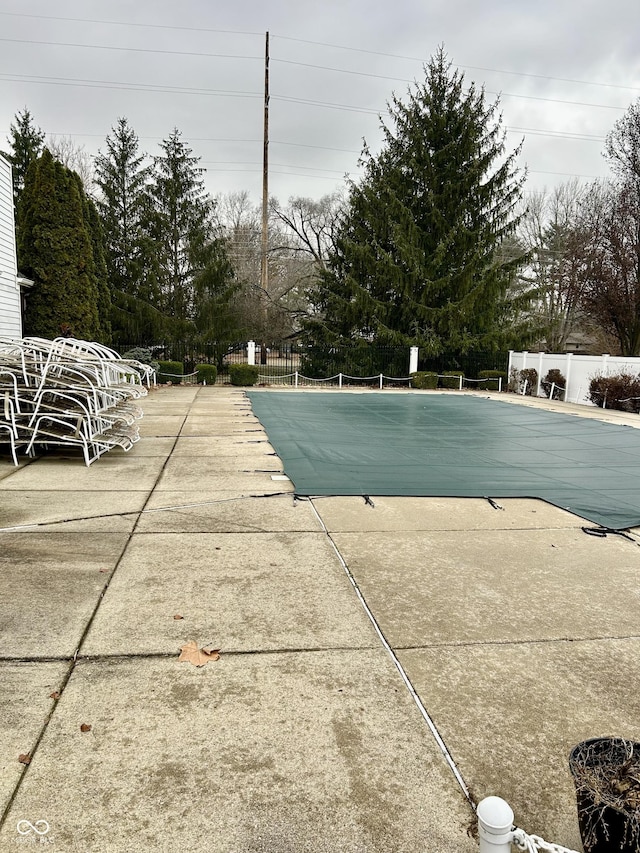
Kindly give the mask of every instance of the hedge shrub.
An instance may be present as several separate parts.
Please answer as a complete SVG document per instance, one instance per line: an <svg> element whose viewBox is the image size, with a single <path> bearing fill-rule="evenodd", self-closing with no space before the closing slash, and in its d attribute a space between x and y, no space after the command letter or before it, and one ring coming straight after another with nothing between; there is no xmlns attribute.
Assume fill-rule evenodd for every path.
<svg viewBox="0 0 640 853"><path fill-rule="evenodd" d="M207 363L195 364L195 371L197 375L196 379L198 383L209 385L213 385L216 383L217 375L217 369L216 365Z"/></svg>
<svg viewBox="0 0 640 853"><path fill-rule="evenodd" d="M460 389L460 378L464 374L459 370L455 371L444 371L444 372L440 379L440 383L442 388L456 389Z"/></svg>
<svg viewBox="0 0 640 853"><path fill-rule="evenodd" d="M565 399L566 379L560 370L556 369L550 369L543 380L541 382L541 387L548 398L550 396L552 385L556 384L553 391L553 399Z"/></svg>
<svg viewBox="0 0 640 853"><path fill-rule="evenodd" d="M519 390L522 391L526 384L525 396L537 396L538 373L535 368L527 368L519 372Z"/></svg>
<svg viewBox="0 0 640 853"><path fill-rule="evenodd" d="M410 378L411 382L411 387L417 389L436 389L438 385L438 375L433 372L420 371L411 374Z"/></svg>
<svg viewBox="0 0 640 853"><path fill-rule="evenodd" d="M633 398L640 398L640 377L625 373L607 376L596 376L591 379L589 390L589 398L597 407L636 413L640 413L640 399Z"/></svg>
<svg viewBox="0 0 640 853"><path fill-rule="evenodd" d="M478 378L490 381L475 383L480 389L493 390L498 390L499 386L499 379L502 379L502 383L501 387L502 391L507 391L508 385L508 377L506 371L494 370L484 370L479 372Z"/></svg>
<svg viewBox="0 0 640 853"><path fill-rule="evenodd" d="M229 368L229 373L231 384L235 386L251 386L255 385L258 379L259 371L259 366L246 364L232 364Z"/></svg>
<svg viewBox="0 0 640 853"><path fill-rule="evenodd" d="M184 372L183 363L176 361L158 361L158 372L157 379L158 383L164 383L171 382L175 384L181 381L181 378Z"/></svg>

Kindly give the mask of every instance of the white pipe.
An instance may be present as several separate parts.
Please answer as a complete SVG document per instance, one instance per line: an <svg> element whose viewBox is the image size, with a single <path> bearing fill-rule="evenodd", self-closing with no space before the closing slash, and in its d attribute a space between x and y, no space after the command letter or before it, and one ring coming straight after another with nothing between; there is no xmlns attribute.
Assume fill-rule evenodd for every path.
<svg viewBox="0 0 640 853"><path fill-rule="evenodd" d="M498 386L498 391L501 392L502 390L502 378L501 376L497 378L499 383Z"/></svg>
<svg viewBox="0 0 640 853"><path fill-rule="evenodd" d="M297 388L298 386L299 374L297 370L295 373L295 387Z"/></svg>
<svg viewBox="0 0 640 853"><path fill-rule="evenodd" d="M552 400L554 399L555 386L555 382L552 382L551 388L550 391L549 399Z"/></svg>
<svg viewBox="0 0 640 853"><path fill-rule="evenodd" d="M476 812L478 820L479 844L480 853L511 853L512 846L514 813L506 801L499 797L489 796L478 804Z"/></svg>
<svg viewBox="0 0 640 853"><path fill-rule="evenodd" d="M339 373L339 388L342 388L342 373Z"/></svg>
<svg viewBox="0 0 640 853"><path fill-rule="evenodd" d="M383 374L381 373L379 377L379 388L382 389L383 387Z"/></svg>
<svg viewBox="0 0 640 853"><path fill-rule="evenodd" d="M463 376L461 373L459 376L459 389L460 391L463 390Z"/></svg>

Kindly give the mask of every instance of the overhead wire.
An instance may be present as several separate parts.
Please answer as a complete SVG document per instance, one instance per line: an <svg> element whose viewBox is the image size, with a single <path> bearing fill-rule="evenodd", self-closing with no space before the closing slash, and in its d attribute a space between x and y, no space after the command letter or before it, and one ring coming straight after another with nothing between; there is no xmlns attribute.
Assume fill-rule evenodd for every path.
<svg viewBox="0 0 640 853"><path fill-rule="evenodd" d="M38 84L80 86L88 88L110 88L127 91L147 91L165 94L184 94L215 97L261 98L263 93L228 90L220 90L157 84L47 77L43 76L1 74L0 79L13 82L30 82ZM0 37L0 41L26 44L49 45L90 49L124 51L239 60L263 60L263 56L253 55L158 49L71 42L44 41L33 39L15 39ZM240 30L220 30L212 28L194 28L156 24L144 24L55 16L36 16L18 13L0 13L17 17L36 17L46 19L96 23L108 25L147 27L162 29L194 30L256 37L262 33ZM284 95L273 94L273 100L315 107L380 116L385 110ZM515 93L488 91L499 97L517 98L584 107L620 110L626 109L618 106ZM407 79L291 60L275 57L273 62L378 79L388 79L393 81L412 82ZM506 132L521 132L576 141L602 141L605 137L587 134L530 128L507 127ZM487 68L481 70L583 85L598 85L635 92L635 87L591 81L587 81ZM417 58L290 37L276 36L285 40L414 61L424 61ZM355 150L288 142L279 142L274 139L273 144L289 145L358 154ZM277 168L343 173L345 171L278 163ZM573 174L529 169L531 174L554 174L568 176ZM306 176L332 180L326 175ZM274 171L274 174L296 174L300 173ZM583 175L574 175L578 177L596 177ZM226 165L237 165L230 162ZM459 66L471 68L475 66Z"/></svg>

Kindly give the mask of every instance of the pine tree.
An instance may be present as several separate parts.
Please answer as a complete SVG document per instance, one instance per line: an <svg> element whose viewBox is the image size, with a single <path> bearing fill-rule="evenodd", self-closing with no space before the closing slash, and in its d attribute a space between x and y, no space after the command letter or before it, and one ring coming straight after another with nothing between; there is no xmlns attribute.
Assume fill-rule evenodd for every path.
<svg viewBox="0 0 640 853"><path fill-rule="evenodd" d="M520 199L523 180L516 167L517 150L505 156L505 137L495 105L485 105L484 93L472 85L465 92L462 74L453 70L442 49L426 66L426 80L410 89L406 103L394 96L389 107L391 123L383 126L384 140L380 154L374 157L366 146L362 155L363 179L351 184L348 209L315 307L317 315L306 323L313 336L327 340L374 341L379 344L416 344L435 354L445 349L463 352L473 347L489 348L497 343L506 294L518 263L498 251L502 243L514 233L518 220L515 210Z"/></svg>
<svg viewBox="0 0 640 853"><path fill-rule="evenodd" d="M202 298L203 290L220 295L229 282L231 271L224 254L224 247L216 237L213 219L214 203L205 190L199 160L182 140L180 132L176 128L169 137L162 142L162 155L154 158L155 174L151 189L154 210L152 234L155 242L160 303L163 313L172 318L174 337L192 334L198 311L197 297Z"/></svg>
<svg viewBox="0 0 640 853"><path fill-rule="evenodd" d="M96 202L101 220L105 243L105 260L108 280L111 288L113 333L116 344L149 343L162 337L164 318L158 309L160 298L155 269L154 246L149 234L150 200L146 186L151 177L151 168L144 165L145 156L139 152L139 140L125 118L119 118L111 136L106 138L106 152L98 154L95 162L96 176L95 181L101 192Z"/></svg>
<svg viewBox="0 0 640 853"><path fill-rule="evenodd" d="M16 114L15 123L10 125L10 136L8 140L12 150L6 155L12 165L14 194L14 201L17 212L21 194L24 188L26 174L31 163L39 158L42 152L45 138L44 132L33 124L33 118L26 106L23 111Z"/></svg>
<svg viewBox="0 0 640 853"><path fill-rule="evenodd" d="M54 159L46 148L41 157L31 163L27 172L18 221L18 247L22 271L35 282L28 297L25 321L26 334L52 338L66 331L76 337L94 340L101 336L98 308L99 298L91 236L87 229L83 198L79 178Z"/></svg>

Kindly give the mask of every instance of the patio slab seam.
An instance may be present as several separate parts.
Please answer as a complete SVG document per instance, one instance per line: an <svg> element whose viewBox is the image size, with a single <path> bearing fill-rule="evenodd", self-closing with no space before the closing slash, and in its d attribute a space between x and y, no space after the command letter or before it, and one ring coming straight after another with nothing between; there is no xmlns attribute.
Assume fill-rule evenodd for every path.
<svg viewBox="0 0 640 853"><path fill-rule="evenodd" d="M105 595L134 535L138 520L128 534L112 571L108 576L100 592L96 603L86 623L74 654L69 659L69 665L60 685L58 698L62 695L72 676L75 668L80 650L101 605ZM0 816L0 831L11 811L12 807L29 772L30 763L25 765L24 770L19 777L3 812ZM54 716L58 703L56 699L46 716L29 753L30 759L36 754L39 746ZM143 507L147 504L156 485L160 479L172 452L171 450L157 475L154 485L149 491ZM177 442L177 435L172 446L172 450ZM59 662L65 662L62 657Z"/></svg>

